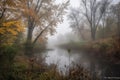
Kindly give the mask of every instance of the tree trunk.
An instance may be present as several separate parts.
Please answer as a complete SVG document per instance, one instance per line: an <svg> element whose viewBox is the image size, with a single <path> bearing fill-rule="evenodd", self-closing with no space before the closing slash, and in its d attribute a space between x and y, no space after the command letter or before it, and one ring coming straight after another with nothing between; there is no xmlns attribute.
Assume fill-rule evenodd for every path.
<svg viewBox="0 0 120 80"><path fill-rule="evenodd" d="M91 30L91 36L92 40L95 40L96 35L96 31L93 27Z"/></svg>
<svg viewBox="0 0 120 80"><path fill-rule="evenodd" d="M33 28L31 24L28 28L27 37L26 43L25 46L25 54L30 57L33 55L33 49L32 38Z"/></svg>
<svg viewBox="0 0 120 80"><path fill-rule="evenodd" d="M118 36L120 39L120 14L118 14L118 21L117 25L118 29Z"/></svg>

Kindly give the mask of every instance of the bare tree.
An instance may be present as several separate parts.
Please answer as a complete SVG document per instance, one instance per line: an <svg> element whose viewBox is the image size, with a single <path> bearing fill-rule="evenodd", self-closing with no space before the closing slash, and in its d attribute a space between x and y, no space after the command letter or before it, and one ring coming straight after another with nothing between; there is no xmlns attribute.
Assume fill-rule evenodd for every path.
<svg viewBox="0 0 120 80"><path fill-rule="evenodd" d="M111 1L112 0L81 0L82 6L82 10L81 8L82 12L81 12L86 19L88 21L91 32L91 36L92 40L95 40L96 38L96 32L99 25L103 16L105 16L106 10L108 8ZM90 64L91 72L93 80L96 80L95 75L96 75L95 68L96 68L95 65L94 60L89 62L92 64Z"/></svg>
<svg viewBox="0 0 120 80"><path fill-rule="evenodd" d="M107 8L111 1L112 0L98 0L100 1L96 0L81 0L82 4L82 6L84 10L82 13L86 18L89 24L91 31L91 36L93 40L95 40L96 32L98 26L101 20L101 19L103 16Z"/></svg>
<svg viewBox="0 0 120 80"><path fill-rule="evenodd" d="M115 16L117 24L117 30L119 31L117 31L119 38L120 36L120 1L119 3L114 5L111 7L112 11Z"/></svg>
<svg viewBox="0 0 120 80"><path fill-rule="evenodd" d="M85 38L82 32L84 29L84 25L82 24L83 20L81 19L83 19L80 14L80 13L77 9L73 9L73 7L70 11L70 12L68 16L69 23L71 28L72 28L75 33L79 34L82 39L84 40Z"/></svg>
<svg viewBox="0 0 120 80"><path fill-rule="evenodd" d="M0 7L0 20L2 18L4 14L6 9L5 8L6 0L5 1L1 1L0 4L1 2Z"/></svg>

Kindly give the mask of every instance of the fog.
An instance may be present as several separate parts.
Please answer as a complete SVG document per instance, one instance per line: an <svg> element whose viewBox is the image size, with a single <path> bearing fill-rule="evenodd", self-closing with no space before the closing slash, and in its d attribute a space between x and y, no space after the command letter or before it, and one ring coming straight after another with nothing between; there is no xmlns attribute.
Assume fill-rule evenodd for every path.
<svg viewBox="0 0 120 80"><path fill-rule="evenodd" d="M77 34L76 36L75 33L71 32L67 32L69 33L59 34L57 36L53 36L49 39L48 40L47 44L47 48L54 48L61 44L63 44L71 42L78 42L80 39Z"/></svg>

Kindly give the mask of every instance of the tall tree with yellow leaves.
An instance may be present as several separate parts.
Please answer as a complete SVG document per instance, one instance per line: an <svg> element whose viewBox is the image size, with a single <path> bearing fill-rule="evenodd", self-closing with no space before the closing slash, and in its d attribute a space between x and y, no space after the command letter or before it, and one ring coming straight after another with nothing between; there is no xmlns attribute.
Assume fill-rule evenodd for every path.
<svg viewBox="0 0 120 80"><path fill-rule="evenodd" d="M6 45L11 44L15 41L15 40L18 34L24 30L24 25L22 19L19 17L21 17L21 13L19 13L17 9L18 9L19 6L20 8L19 4L20 6L19 2L20 4L20 0L18 0L18 3L17 0L1 0L0 3L0 46L8 44Z"/></svg>
<svg viewBox="0 0 120 80"><path fill-rule="evenodd" d="M14 42L17 37L17 36L19 33L24 31L24 26L20 24L22 24L21 21L10 21L8 22L4 22L0 28L0 32L1 44L6 45L13 44Z"/></svg>

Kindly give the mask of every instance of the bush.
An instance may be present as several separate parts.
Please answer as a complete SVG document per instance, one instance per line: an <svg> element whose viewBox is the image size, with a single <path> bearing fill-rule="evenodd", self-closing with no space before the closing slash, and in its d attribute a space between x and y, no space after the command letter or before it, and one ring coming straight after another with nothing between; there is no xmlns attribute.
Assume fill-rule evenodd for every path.
<svg viewBox="0 0 120 80"><path fill-rule="evenodd" d="M12 66L14 61L13 61L15 56L17 52L17 50L16 46L14 46L6 45L8 46L4 46L0 47L0 62L1 60L0 65L1 65L0 68L0 80L10 80L8 79L12 76L10 76L12 71L10 70L12 70Z"/></svg>
<svg viewBox="0 0 120 80"><path fill-rule="evenodd" d="M5 46L1 48L2 50L1 49L1 53L0 57L6 61L11 62L12 62L17 52L17 50L16 46Z"/></svg>

